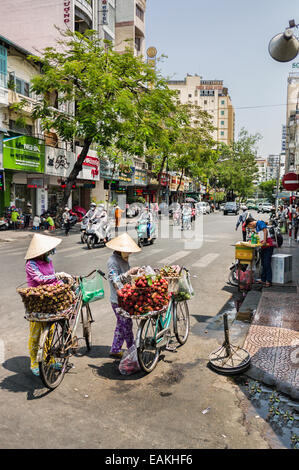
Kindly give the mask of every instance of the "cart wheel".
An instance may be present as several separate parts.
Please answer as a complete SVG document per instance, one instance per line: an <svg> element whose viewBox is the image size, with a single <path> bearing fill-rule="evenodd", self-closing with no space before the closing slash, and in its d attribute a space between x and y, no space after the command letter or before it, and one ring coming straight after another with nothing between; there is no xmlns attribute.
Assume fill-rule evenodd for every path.
<svg viewBox="0 0 299 470"><path fill-rule="evenodd" d="M66 349L67 345L66 346L69 326L68 320L62 320L47 325L43 335L41 335L41 342L40 346L41 352L41 358L39 365L40 376L43 383L48 389L54 389L62 382L66 369L69 358L69 354Z"/></svg>

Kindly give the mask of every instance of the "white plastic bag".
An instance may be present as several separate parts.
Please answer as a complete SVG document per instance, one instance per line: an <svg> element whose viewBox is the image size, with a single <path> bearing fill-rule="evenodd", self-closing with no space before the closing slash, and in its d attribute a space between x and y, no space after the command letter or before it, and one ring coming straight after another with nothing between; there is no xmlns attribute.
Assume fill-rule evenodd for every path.
<svg viewBox="0 0 299 470"><path fill-rule="evenodd" d="M179 284L178 293L183 293L188 294L191 296L195 295L194 294L194 291L191 282L190 277L190 273L187 271L185 271L179 279Z"/></svg>
<svg viewBox="0 0 299 470"><path fill-rule="evenodd" d="M120 362L119 366L119 370L122 375L130 375L139 371L140 367L137 354L137 349L134 343L124 354Z"/></svg>

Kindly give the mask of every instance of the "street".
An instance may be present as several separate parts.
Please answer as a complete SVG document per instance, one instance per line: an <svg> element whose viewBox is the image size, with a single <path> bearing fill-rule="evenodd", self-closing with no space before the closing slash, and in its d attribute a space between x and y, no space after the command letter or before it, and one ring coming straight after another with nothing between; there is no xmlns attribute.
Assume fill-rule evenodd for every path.
<svg viewBox="0 0 299 470"><path fill-rule="evenodd" d="M44 388L39 378L32 375L29 368L28 343L28 323L23 317L23 305L15 288L25 282L24 257L30 238L0 245L2 300L1 304L0 367L0 440L2 448L96 448L101 449L160 448L238 449L245 448L262 449L269 448L270 427L266 422L246 415L250 403L234 380L211 371L207 366L209 354L223 343L223 327L218 315L226 307L232 311L232 294L235 290L227 284L228 269L234 258L233 243L241 238L241 231L235 232L236 216L225 216L218 212L203 216L204 243L198 250L186 249L182 239L157 239L153 246L144 247L141 253L130 257L130 266L145 265L157 266L176 262L190 269L195 295L190 302L191 330L187 343L175 352L162 351L158 365L151 374L138 373L130 376L122 376L118 370L119 362L108 356L115 326L115 318L109 303L109 285L105 280L105 298L91 305L95 322L92 326L93 348L89 354L70 358L74 367L67 373L59 387L51 392ZM81 244L79 231L72 231L69 237L62 236L63 240L52 260L56 270L75 274L86 274L98 267L104 271L111 252L107 247L90 250ZM129 219L128 231L135 239L134 220Z"/></svg>

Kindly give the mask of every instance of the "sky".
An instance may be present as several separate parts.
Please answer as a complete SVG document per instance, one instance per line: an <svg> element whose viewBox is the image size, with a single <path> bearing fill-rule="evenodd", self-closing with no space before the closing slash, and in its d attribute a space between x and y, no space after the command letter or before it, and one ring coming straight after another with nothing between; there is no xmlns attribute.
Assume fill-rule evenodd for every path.
<svg viewBox="0 0 299 470"><path fill-rule="evenodd" d="M277 154L281 152L282 125L286 123L287 80L289 73L294 72L293 63L299 62L299 54L292 62L280 63L271 58L268 52L269 41L277 34L283 32L289 25L289 20L294 19L297 25L299 21L299 0L215 0L211 1L197 0L147 0L146 21L146 47L155 46L159 56L164 55L168 56L158 63L158 68L165 77L177 80L186 78L187 73L192 75L197 74L206 80L223 80L224 86L228 88L235 111L235 138L237 139L241 128L245 128L251 135L258 133L263 137L257 146L258 155L263 157L272 154ZM299 29L294 29L295 35L299 37Z"/></svg>

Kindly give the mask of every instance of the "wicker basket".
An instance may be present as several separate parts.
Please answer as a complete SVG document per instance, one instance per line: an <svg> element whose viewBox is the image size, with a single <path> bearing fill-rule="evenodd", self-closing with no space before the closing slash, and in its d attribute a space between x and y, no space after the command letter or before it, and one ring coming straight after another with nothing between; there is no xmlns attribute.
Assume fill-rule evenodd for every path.
<svg viewBox="0 0 299 470"><path fill-rule="evenodd" d="M122 308L118 308L116 309L117 313L123 317L137 320L150 318L156 316L158 316L166 312L168 307L168 305L167 305L162 309L158 311L153 311L149 312L139 315L132 314L132 315L123 309Z"/></svg>
<svg viewBox="0 0 299 470"><path fill-rule="evenodd" d="M75 307L76 304L74 303L67 309L58 313L40 313L34 312L28 313L30 312L25 311L25 315L24 318L29 321L38 322L50 322L57 321L65 319L69 319L72 315L74 311Z"/></svg>

